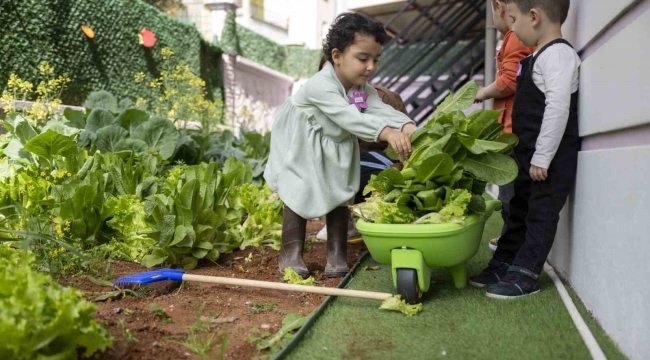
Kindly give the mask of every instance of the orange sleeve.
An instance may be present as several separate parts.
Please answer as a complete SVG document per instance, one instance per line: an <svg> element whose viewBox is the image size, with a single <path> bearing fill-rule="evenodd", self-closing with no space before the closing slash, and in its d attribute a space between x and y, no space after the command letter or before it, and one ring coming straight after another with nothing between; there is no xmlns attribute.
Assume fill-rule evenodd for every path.
<svg viewBox="0 0 650 360"><path fill-rule="evenodd" d="M516 87L516 79L519 68L519 62L528 56L533 53L533 48L526 47L516 36L513 32L502 50L504 51L502 70L496 80L496 85L499 91L506 93L508 95L514 94Z"/></svg>

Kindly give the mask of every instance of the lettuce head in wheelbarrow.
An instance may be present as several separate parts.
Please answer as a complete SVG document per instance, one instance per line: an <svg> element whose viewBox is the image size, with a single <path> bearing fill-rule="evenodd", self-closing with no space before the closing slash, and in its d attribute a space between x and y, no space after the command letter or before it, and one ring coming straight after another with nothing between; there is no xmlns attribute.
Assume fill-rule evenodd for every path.
<svg viewBox="0 0 650 360"><path fill-rule="evenodd" d="M513 134L502 134L503 127L498 120L502 110L477 110L466 116L463 111L473 104L478 87L472 80L456 92L451 94L440 104L427 124L411 135L413 152L401 171L391 167L372 177L363 194L372 194L365 202L351 207L354 215L368 222L386 224L409 224L462 223L468 214L484 212L486 207L483 195L487 183L503 186L516 178L518 171L516 162L508 155L518 143L518 137ZM400 159L395 151L389 147L387 154L394 159Z"/></svg>

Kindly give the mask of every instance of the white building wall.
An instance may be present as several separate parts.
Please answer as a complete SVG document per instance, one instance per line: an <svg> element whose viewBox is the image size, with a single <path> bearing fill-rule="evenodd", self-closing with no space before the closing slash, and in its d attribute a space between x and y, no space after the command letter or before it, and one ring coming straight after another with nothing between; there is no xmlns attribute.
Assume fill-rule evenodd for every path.
<svg viewBox="0 0 650 360"><path fill-rule="evenodd" d="M645 260L650 252L650 115L650 69L643 60L650 59L648 36L650 29L650 0L639 1L631 12L615 21L611 30L597 35L634 1L586 0L571 0L572 10L563 30L566 38L570 40L582 55L579 113L580 129L583 140L583 150L579 155L578 175L575 189L563 211L556 238L549 260L566 278L575 289L587 307L628 357L632 359L650 359L650 268Z"/></svg>

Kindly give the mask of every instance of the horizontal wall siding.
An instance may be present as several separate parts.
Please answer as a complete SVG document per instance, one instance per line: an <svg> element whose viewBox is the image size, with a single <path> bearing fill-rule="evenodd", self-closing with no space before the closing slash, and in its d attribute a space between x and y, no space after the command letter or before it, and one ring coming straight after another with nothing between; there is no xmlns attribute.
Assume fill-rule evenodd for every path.
<svg viewBox="0 0 650 360"><path fill-rule="evenodd" d="M634 2L634 0L571 0L571 9L566 24L571 35L569 38L577 49L581 49L590 41L619 14L626 8Z"/></svg>
<svg viewBox="0 0 650 360"><path fill-rule="evenodd" d="M650 10L646 12L631 24L611 39L585 60L581 68L580 99L580 129L582 137L650 123L650 70L646 61L650 58L650 46L648 46L648 34L650 34Z"/></svg>

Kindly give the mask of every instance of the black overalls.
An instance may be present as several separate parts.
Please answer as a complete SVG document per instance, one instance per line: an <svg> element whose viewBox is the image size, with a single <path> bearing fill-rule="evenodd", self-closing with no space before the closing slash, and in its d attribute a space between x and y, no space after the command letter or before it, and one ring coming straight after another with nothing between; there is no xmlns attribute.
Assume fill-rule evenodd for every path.
<svg viewBox="0 0 650 360"><path fill-rule="evenodd" d="M568 123L557 152L549 167L547 180L534 182L529 175L530 163L535 152L537 139L539 135L546 106L546 96L535 84L532 77L534 64L537 58L552 45L561 46L571 46L566 40L558 39L547 44L534 56L529 56L521 61L521 71L517 78L517 85L512 116L513 120L513 132L519 136L520 141L514 152L519 168L519 173L515 181L515 194L510 203L510 214L507 220L507 232L498 240L498 247L493 258L497 260L519 266L540 274L555 238L559 214L574 184L576 176L578 154L581 144L578 129L578 91L572 94Z"/></svg>

